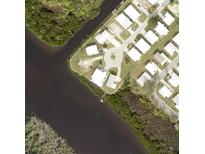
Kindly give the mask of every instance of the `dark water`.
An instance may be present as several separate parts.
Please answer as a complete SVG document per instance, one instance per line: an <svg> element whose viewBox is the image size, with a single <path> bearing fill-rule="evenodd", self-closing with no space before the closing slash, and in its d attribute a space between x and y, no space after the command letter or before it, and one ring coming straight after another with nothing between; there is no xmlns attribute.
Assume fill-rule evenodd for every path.
<svg viewBox="0 0 205 154"><path fill-rule="evenodd" d="M76 79L68 71L66 67L66 58L70 56L73 52L73 51L86 36L93 31L120 2L119 0L113 0L111 2L107 0L102 7L101 14L95 19L86 24L78 33L58 54L48 55L44 50L52 50L44 46L27 31L26 34L26 56L25 60L26 66L26 114L36 113L41 118L51 125L61 136L65 138L78 154L141 154L145 153L144 149L137 139L134 133L122 119L108 107L99 102L99 98L96 97L90 92Z"/></svg>

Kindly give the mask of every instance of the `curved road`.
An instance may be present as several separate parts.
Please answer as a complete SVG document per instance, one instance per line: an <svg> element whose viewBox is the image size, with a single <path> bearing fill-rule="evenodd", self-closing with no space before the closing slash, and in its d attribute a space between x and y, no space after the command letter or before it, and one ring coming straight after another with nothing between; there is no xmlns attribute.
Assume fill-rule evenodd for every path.
<svg viewBox="0 0 205 154"><path fill-rule="evenodd" d="M112 0L112 4L108 0L103 4L101 13L97 18L87 23L73 38L64 48L60 49L62 51L54 55L48 55L45 51L52 50L42 44L27 31L26 34L26 56L25 60L26 66L26 115L28 116L32 113L37 114L42 119L49 123L60 135L66 139L71 146L75 149L78 154L144 154L145 152L141 144L137 139L132 129L130 129L126 123L114 112L110 108L99 102L99 99L96 97L76 79L68 72L66 65L66 58L72 54L75 48L79 46L80 42L98 26L120 2L119 0Z"/></svg>

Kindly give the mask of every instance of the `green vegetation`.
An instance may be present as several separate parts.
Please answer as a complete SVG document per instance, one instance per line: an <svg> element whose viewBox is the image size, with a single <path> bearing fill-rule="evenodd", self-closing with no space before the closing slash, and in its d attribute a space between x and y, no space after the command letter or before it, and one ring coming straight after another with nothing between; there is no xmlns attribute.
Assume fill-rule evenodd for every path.
<svg viewBox="0 0 205 154"><path fill-rule="evenodd" d="M88 20L92 19L98 15L99 13L99 8L103 0L57 0L59 1L53 0L27 0L25 1L26 11L26 24L27 28L37 35L38 38L42 40L48 44L52 46L58 46L62 45L68 41L73 35L82 25L84 23Z"/></svg>
<svg viewBox="0 0 205 154"><path fill-rule="evenodd" d="M147 17L145 13L142 12L142 13L139 18L139 21L143 23Z"/></svg>
<svg viewBox="0 0 205 154"><path fill-rule="evenodd" d="M104 93L101 89L91 82L86 78L84 76L80 75L72 70L70 63L70 58L67 62L67 67L68 69L74 77L78 78L82 84L86 86L93 94L101 98L102 97Z"/></svg>
<svg viewBox="0 0 205 154"><path fill-rule="evenodd" d="M25 140L26 148L25 147L26 154L73 154L75 153L73 149L67 145L66 141L57 135L51 127L47 124L34 116L33 118L32 116L26 124Z"/></svg>
<svg viewBox="0 0 205 154"><path fill-rule="evenodd" d="M157 4L155 4L151 6L148 10L148 11L150 14L154 12L157 8L159 5Z"/></svg>
<svg viewBox="0 0 205 154"><path fill-rule="evenodd" d="M133 31L136 31L139 26L136 22L133 22L131 26Z"/></svg>
<svg viewBox="0 0 205 154"><path fill-rule="evenodd" d="M130 33L127 31L125 30L119 35L125 40L130 37ZM132 25L136 27L133 27L137 29L138 26L137 23L134 25Z"/></svg>
<svg viewBox="0 0 205 154"><path fill-rule="evenodd" d="M127 121L130 126L131 126L142 143L147 151L151 154L172 153L178 153L178 143L179 141L178 136L178 132L175 128L174 124L170 122L168 116L154 106L146 96L139 93L135 93L131 92L130 87L129 80L126 80L124 85L116 94L112 95L104 95L103 99L105 104L106 104L113 108L123 119Z"/></svg>
<svg viewBox="0 0 205 154"><path fill-rule="evenodd" d="M154 29L157 25L159 18L159 16L157 16L150 18L148 21L148 26L150 29Z"/></svg>
<svg viewBox="0 0 205 154"><path fill-rule="evenodd" d="M109 73L114 75L118 75L117 74L118 69L117 68L113 68L109 70Z"/></svg>
<svg viewBox="0 0 205 154"><path fill-rule="evenodd" d="M170 4L172 5L177 4L180 2L177 0L170 0Z"/></svg>

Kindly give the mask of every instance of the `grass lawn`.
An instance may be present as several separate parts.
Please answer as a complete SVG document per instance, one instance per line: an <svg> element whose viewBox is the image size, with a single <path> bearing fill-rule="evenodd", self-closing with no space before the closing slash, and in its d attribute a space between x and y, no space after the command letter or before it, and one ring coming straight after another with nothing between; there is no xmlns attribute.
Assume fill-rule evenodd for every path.
<svg viewBox="0 0 205 154"><path fill-rule="evenodd" d="M147 17L145 13L141 13L140 18L139 16L139 20L142 24L144 22Z"/></svg>
<svg viewBox="0 0 205 154"><path fill-rule="evenodd" d="M132 26L132 30L135 31L136 31L139 26L136 22L133 22L131 26Z"/></svg>
<svg viewBox="0 0 205 154"><path fill-rule="evenodd" d="M130 33L129 32L125 30L126 31L123 31L120 35L125 41L130 35Z"/></svg>

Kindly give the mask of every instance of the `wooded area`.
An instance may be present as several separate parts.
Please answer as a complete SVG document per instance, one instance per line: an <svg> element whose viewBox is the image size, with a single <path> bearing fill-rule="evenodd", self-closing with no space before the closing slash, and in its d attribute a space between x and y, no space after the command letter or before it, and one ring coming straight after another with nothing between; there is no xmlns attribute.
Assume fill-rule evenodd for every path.
<svg viewBox="0 0 205 154"><path fill-rule="evenodd" d="M40 39L52 46L59 46L65 44L82 25L88 20L92 19L98 15L99 13L99 8L103 0L27 0L25 1L26 11L26 25L30 31L31 31Z"/></svg>
<svg viewBox="0 0 205 154"><path fill-rule="evenodd" d="M26 154L74 154L74 152L72 148L67 145L66 141L62 138L58 136L50 126L41 120L35 117L31 117L27 122L26 125L25 140Z"/></svg>

